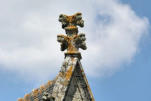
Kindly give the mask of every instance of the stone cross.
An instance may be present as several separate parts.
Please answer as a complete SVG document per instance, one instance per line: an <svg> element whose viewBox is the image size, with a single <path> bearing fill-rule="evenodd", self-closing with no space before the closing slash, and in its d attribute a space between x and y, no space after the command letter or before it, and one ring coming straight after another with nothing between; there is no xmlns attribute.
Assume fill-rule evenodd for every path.
<svg viewBox="0 0 151 101"><path fill-rule="evenodd" d="M59 16L59 22L63 23L62 24L62 28L65 30L66 34L67 35L62 35L62 34L57 36L57 41L61 43L61 51L63 51L67 49L67 52L64 54L68 55L71 54L69 55L73 54L71 55L79 54L81 58L81 56L79 50L80 47L81 49L85 50L87 49L85 41L86 40L85 36L86 35L82 33L78 34L78 28L77 26L83 27L84 25L84 21L82 19L82 15L81 13L77 13L71 16L69 16L62 14Z"/></svg>

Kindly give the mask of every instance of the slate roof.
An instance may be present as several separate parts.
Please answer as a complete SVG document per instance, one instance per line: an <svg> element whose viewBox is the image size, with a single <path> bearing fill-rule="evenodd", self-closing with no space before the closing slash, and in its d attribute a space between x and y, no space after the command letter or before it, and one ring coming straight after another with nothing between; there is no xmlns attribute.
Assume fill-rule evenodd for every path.
<svg viewBox="0 0 151 101"><path fill-rule="evenodd" d="M19 98L18 101L43 101L42 98L44 94L44 92L46 92L50 94L52 94L52 92L54 85L55 82L53 81L49 81L44 85L40 86L40 88L35 89L30 93L25 95L24 98Z"/></svg>
<svg viewBox="0 0 151 101"><path fill-rule="evenodd" d="M55 79L51 81L49 81L44 85L39 88L34 90L30 93L25 95L24 98L21 98L17 100L20 101L45 101L43 100L42 99L46 92L47 93L51 96L55 98L55 101L67 101L65 100L68 96L69 89L71 85L71 82L73 78L77 80L76 82L79 82L77 83L84 91L83 95L88 98L85 99L90 99L85 101L94 101L93 95L91 91L87 80L83 69L79 59L77 57L73 57L67 56L64 61L62 65L61 69L59 73Z"/></svg>

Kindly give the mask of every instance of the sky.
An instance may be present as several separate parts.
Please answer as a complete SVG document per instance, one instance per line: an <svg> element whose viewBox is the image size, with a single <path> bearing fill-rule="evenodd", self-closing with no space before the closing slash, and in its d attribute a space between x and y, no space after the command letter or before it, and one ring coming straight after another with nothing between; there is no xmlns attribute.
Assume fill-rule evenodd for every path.
<svg viewBox="0 0 151 101"><path fill-rule="evenodd" d="M147 0L82 0L61 0L63 1L55 0L6 0L4 1L0 0L0 71L0 101L14 101L28 93L34 89L45 83L49 80L51 80L58 74L64 58L64 54L60 50L60 46L56 39L57 34L65 33L58 21L59 14L64 14L71 15L77 12L81 12L85 23L84 28L79 28L79 33L85 33L87 39L86 41L88 49L84 51L80 50L83 57L81 61L96 101L151 101L151 67L151 46L150 21L151 17L150 8L151 1Z"/></svg>

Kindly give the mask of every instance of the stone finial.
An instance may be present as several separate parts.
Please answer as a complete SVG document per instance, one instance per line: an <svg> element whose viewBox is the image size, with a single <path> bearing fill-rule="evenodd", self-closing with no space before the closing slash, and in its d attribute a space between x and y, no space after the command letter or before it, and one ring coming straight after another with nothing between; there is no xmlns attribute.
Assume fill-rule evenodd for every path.
<svg viewBox="0 0 151 101"><path fill-rule="evenodd" d="M76 34L78 33L78 29L77 26L83 27L84 25L84 21L82 19L82 14L78 12L78 13L75 14L71 16L68 16L64 14L60 14L59 19L59 20L62 24L62 28L65 29L67 35L73 34L71 33L69 32L72 31L73 31L75 35Z"/></svg>
<svg viewBox="0 0 151 101"><path fill-rule="evenodd" d="M57 41L61 43L61 51L63 51L67 49L67 53L65 54L80 54L79 50L78 52L79 48L80 48L84 50L86 50L87 47L86 46L85 39L86 41L85 34L82 33L78 34L78 28L77 26L83 27L84 25L84 21L82 19L82 15L81 13L77 13L71 16L69 16L62 14L59 16L59 21L62 23L62 27L65 31L67 35L58 35L57 37Z"/></svg>

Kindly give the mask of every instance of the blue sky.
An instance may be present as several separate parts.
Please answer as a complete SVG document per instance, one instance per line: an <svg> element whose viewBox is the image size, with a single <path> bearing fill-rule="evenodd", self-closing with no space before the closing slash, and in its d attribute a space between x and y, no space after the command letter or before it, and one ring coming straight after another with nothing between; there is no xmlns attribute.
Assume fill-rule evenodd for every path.
<svg viewBox="0 0 151 101"><path fill-rule="evenodd" d="M140 50L138 54L134 58L132 63L128 65L124 65L124 67L128 67L118 72L111 77L107 78L98 79L92 80L92 83L94 90L95 88L94 93L97 101L150 101L151 99L151 87L150 89L151 82L151 78L150 80L151 74L151 56L151 38L150 33L142 39L140 45ZM130 0L132 1L126 0L122 0L122 2L129 4L130 4L133 9L139 16L145 16L149 18L149 21L151 18L151 14L149 13L150 5L151 1L147 0ZM96 83L96 84L94 83L95 81Z"/></svg>
<svg viewBox="0 0 151 101"><path fill-rule="evenodd" d="M150 27L149 23L151 18L150 10L149 12L151 1L147 0L122 0L118 1L114 0L106 0L105 2L100 2L96 0L96 2L92 2L87 0L83 1L85 2L86 9L83 8L83 5L76 5L82 2L76 0L75 5L71 5L71 7L66 7L70 2L66 3L62 3L62 5L58 5L58 2L51 2L51 6L49 9L49 4L48 0L44 2L39 0L34 4L37 1L29 1L25 2L17 0L13 2L7 0L7 2L0 1L1 3L1 7L5 7L0 11L2 12L0 18L1 24L0 33L1 37L0 46L1 44L0 50L1 54L0 63L0 101L14 101L18 98L23 96L31 91L35 88L49 80L53 79L57 74L63 61L63 53L59 51L60 46L57 44L56 37L58 33L64 33L60 26L61 26L57 19L60 13L71 14L76 11L76 6L78 6L78 10L82 12L86 24L84 28L79 30L82 32L86 33L88 50L82 52L83 57L82 62L92 90L96 101L151 101L151 78L151 61L151 42ZM112 12L118 15L111 14L110 9L107 9L112 1L115 9L116 10ZM123 22L121 14L126 14L125 22ZM123 32L118 34L111 33L110 30L114 32ZM116 12L120 8L122 8L123 12ZM128 25L128 21L132 21L135 22ZM134 29L136 30L129 29L129 26ZM114 43L110 38L114 39L115 37ZM120 41L125 39L129 41ZM118 49L112 49L113 46ZM52 46L53 50L48 47ZM58 6L62 9L58 10ZM118 25L120 25L120 29L118 29ZM121 36L128 37L126 39ZM117 44L119 43L124 43L121 45ZM117 22L118 19L121 23ZM148 33L145 33L147 29ZM54 54L50 54L51 51ZM92 56L93 60L90 60ZM94 38L96 40L93 42ZM135 12L134 14L131 12ZM128 27L124 26L127 25Z"/></svg>

